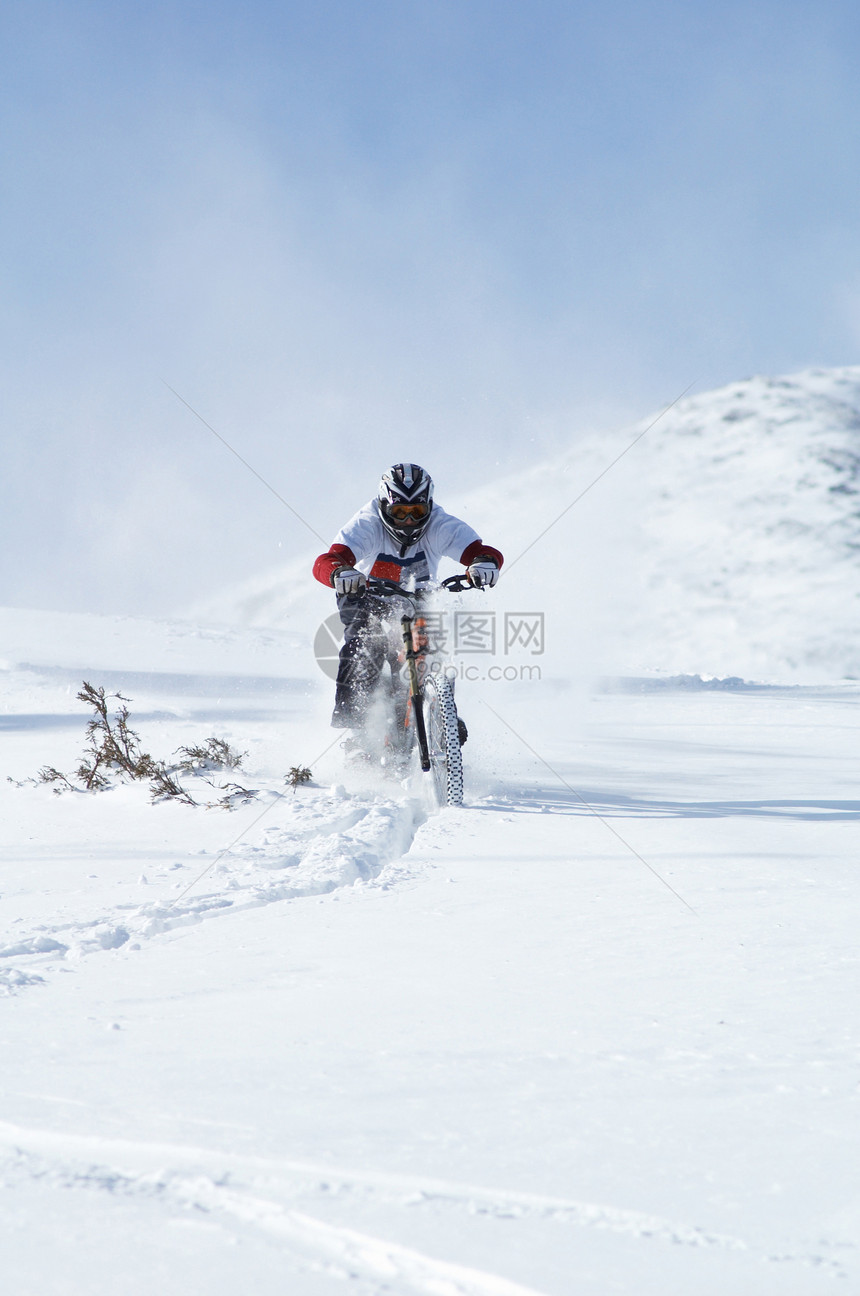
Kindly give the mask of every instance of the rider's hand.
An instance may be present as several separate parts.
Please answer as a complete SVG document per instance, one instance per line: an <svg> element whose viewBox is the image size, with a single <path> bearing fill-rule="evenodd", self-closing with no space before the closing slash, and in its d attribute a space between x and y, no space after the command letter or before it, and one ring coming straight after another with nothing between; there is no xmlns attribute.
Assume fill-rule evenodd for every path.
<svg viewBox="0 0 860 1296"><path fill-rule="evenodd" d="M490 561L485 560L473 563L468 567L467 572L473 586L477 588L492 587L498 581L499 570L496 564Z"/></svg>
<svg viewBox="0 0 860 1296"><path fill-rule="evenodd" d="M355 595L363 592L367 584L366 576L354 568L342 567L335 572L332 579L333 587L338 595Z"/></svg>

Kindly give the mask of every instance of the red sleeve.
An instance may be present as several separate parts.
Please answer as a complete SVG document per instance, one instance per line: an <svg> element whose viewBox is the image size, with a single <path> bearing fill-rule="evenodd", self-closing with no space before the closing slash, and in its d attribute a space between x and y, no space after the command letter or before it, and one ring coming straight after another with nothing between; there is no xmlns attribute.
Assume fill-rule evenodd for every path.
<svg viewBox="0 0 860 1296"><path fill-rule="evenodd" d="M328 552L319 556L315 561L313 567L313 574L316 579L331 588L334 573L341 568L354 566L356 560L354 554L348 546L337 544L333 544Z"/></svg>
<svg viewBox="0 0 860 1296"><path fill-rule="evenodd" d="M485 544L480 540L475 540L463 552L460 559L461 563L467 566L480 559L487 559L495 562L500 569L504 561L502 553L491 546Z"/></svg>

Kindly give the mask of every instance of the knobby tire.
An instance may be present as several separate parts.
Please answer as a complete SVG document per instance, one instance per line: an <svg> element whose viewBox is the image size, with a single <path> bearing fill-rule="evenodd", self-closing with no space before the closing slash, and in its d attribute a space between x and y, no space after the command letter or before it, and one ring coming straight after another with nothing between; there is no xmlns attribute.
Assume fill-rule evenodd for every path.
<svg viewBox="0 0 860 1296"><path fill-rule="evenodd" d="M457 712L452 682L448 678L428 674L423 681L424 713L428 752L437 800L440 805L463 805L463 768Z"/></svg>

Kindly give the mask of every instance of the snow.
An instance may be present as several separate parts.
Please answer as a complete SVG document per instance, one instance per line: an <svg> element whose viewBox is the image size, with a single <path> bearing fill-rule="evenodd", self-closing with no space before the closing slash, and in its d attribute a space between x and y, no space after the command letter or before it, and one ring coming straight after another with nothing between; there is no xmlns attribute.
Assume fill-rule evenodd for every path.
<svg viewBox="0 0 860 1296"><path fill-rule="evenodd" d="M628 512L637 563L625 599L650 590L652 617L640 600L641 635L608 633L632 550L620 547L622 521L593 490L581 504L595 545L574 599L557 595L548 536L492 595L463 595L481 609L547 612L542 678L457 681L467 724L465 808L436 810L417 774L404 786L346 766L328 721L331 686L310 653L316 623L330 611L324 590L288 596L267 576L243 619L227 620L242 592L221 599L221 624L0 610L3 843L0 847L0 1245L4 1293L62 1294L179 1292L464 1296L666 1296L853 1291L860 1281L858 953L856 935L856 757L860 683L851 681L854 507L833 447L849 449L859 370L740 384L677 406L642 441L643 458L617 491L639 486L649 506ZM71 772L83 748L86 712L75 696L83 678L125 694L145 747L159 758L214 734L248 754L241 770L183 777L199 804L151 803L144 784L60 795L30 778L46 763ZM512 555L573 483L591 480L595 446L557 463L552 498L550 466L487 489L473 509L492 512L494 492L517 491ZM745 400L776 412L741 451L741 420L723 417ZM230 810L207 807L231 779L255 794ZM800 519L810 530L785 545L772 519ZM292 765L310 765L314 783L292 791L284 776ZM772 452L768 492L751 486ZM829 585L828 567L836 565L844 612ZM657 501L649 484L659 467L667 493Z"/></svg>
<svg viewBox="0 0 860 1296"><path fill-rule="evenodd" d="M445 506L468 517L487 540L499 544L509 562L495 604L520 610L541 604L551 611L554 627L548 647L554 670L569 677L573 644L577 673L659 671L810 683L860 675L860 504L860 365L773 378L757 377L683 400L612 437L584 437L555 457L458 499L436 484ZM326 592L307 588L304 559L199 604L201 616L246 624L290 625L323 619ZM552 592L556 571L562 572L566 598ZM621 458L605 477L600 476L619 454Z"/></svg>

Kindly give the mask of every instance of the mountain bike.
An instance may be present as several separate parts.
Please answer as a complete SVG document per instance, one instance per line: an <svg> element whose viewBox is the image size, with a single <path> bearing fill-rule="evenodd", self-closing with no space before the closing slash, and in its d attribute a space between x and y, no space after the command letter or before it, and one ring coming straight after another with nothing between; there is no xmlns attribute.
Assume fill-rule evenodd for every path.
<svg viewBox="0 0 860 1296"><path fill-rule="evenodd" d="M467 573L459 573L426 590L408 591L394 581L373 577L368 578L367 594L392 601L390 618L392 652L388 658L392 668L390 692L378 759L383 768L392 768L395 772L407 769L416 747L422 772L430 774L436 801L440 805L462 805L464 793L462 747L467 737L466 726L458 716L452 675L443 670L429 668L427 622L421 606L440 588L455 593L474 588ZM400 628L399 643L394 637L398 611ZM381 684L377 691L385 698L385 685ZM401 669L394 670L394 658Z"/></svg>

